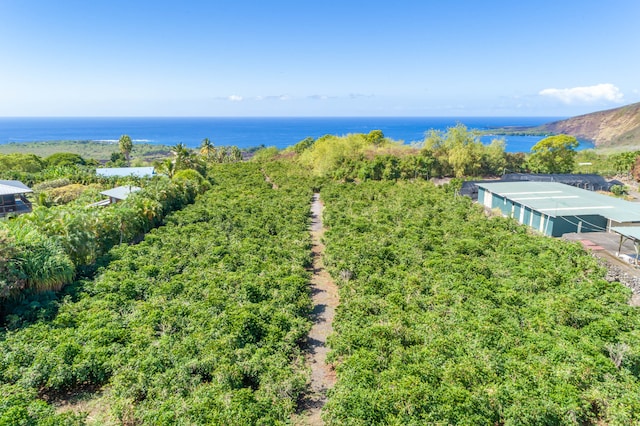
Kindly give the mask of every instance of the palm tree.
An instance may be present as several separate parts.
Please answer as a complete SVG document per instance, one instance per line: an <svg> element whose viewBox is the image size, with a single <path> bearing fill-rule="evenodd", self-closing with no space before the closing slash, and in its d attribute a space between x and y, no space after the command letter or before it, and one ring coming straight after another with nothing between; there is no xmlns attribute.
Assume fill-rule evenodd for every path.
<svg viewBox="0 0 640 426"><path fill-rule="evenodd" d="M212 154L215 155L216 149L214 145L208 138L204 138L200 146L200 154L204 156L206 156L208 162L210 159Z"/></svg>
<svg viewBox="0 0 640 426"><path fill-rule="evenodd" d="M167 177L172 178L176 170L176 166L175 162L170 159L166 159L164 160L155 162L154 165L155 169L161 174L165 174Z"/></svg>
<svg viewBox="0 0 640 426"><path fill-rule="evenodd" d="M189 150L184 143L180 142L171 148L171 151L174 156L174 165L175 165L174 169L177 170L184 168L185 163L187 163L189 158L191 154Z"/></svg>
<svg viewBox="0 0 640 426"><path fill-rule="evenodd" d="M235 146L232 146L229 154L232 162L242 161L242 153L238 147L234 145Z"/></svg>
<svg viewBox="0 0 640 426"><path fill-rule="evenodd" d="M129 164L130 156L130 154L133 148L133 143L131 139L128 135L122 135L118 141L119 147L120 150L125 157L127 164Z"/></svg>

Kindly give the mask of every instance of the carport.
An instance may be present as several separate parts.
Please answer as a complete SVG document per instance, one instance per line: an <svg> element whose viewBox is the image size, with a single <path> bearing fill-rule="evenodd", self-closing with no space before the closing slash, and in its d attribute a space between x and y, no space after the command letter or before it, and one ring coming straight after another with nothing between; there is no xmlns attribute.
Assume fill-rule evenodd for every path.
<svg viewBox="0 0 640 426"><path fill-rule="evenodd" d="M629 226L627 227L611 227L610 230L620 235L619 244L616 256L620 256L620 251L623 243L628 240L632 241L634 245L635 251L635 257L634 262L637 266L638 262L638 258L640 255L640 227Z"/></svg>

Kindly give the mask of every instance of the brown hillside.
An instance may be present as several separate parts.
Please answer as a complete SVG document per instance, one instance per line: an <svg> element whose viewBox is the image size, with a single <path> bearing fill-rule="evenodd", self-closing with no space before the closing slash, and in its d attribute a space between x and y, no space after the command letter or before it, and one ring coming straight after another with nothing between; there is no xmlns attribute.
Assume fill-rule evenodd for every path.
<svg viewBox="0 0 640 426"><path fill-rule="evenodd" d="M640 145L640 103L633 104L614 109L587 114L547 124L540 127L543 131L551 132L557 134L568 134L581 139L586 139L592 141L599 147L621 145Z"/></svg>

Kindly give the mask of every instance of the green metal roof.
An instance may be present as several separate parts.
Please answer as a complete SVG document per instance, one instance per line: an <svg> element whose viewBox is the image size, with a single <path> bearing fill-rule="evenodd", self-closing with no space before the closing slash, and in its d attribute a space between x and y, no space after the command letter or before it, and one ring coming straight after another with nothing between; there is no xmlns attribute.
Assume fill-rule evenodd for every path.
<svg viewBox="0 0 640 426"><path fill-rule="evenodd" d="M34 192L30 188L23 184L22 182L14 180L0 180L0 195L11 195L29 193Z"/></svg>
<svg viewBox="0 0 640 426"><path fill-rule="evenodd" d="M111 177L125 177L129 176L140 177L151 177L155 174L154 167L123 167L119 168L96 168L96 174L100 176Z"/></svg>
<svg viewBox="0 0 640 426"><path fill-rule="evenodd" d="M611 227L610 229L615 232L635 241L640 241L640 227L634 226L628 226L624 227Z"/></svg>
<svg viewBox="0 0 640 426"><path fill-rule="evenodd" d="M120 200L125 200L131 193L136 192L141 190L141 188L136 186L126 185L128 186L122 186L101 192L100 194L113 198Z"/></svg>
<svg viewBox="0 0 640 426"><path fill-rule="evenodd" d="M504 197L553 217L562 216L572 216L599 215L617 222L640 222L640 203L635 203L556 182L528 182L512 182L478 183L479 187L484 188L490 192Z"/></svg>

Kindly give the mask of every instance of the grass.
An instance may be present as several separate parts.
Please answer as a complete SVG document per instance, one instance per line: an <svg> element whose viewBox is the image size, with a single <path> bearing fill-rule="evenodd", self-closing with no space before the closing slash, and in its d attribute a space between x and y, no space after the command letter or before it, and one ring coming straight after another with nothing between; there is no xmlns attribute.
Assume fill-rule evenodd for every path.
<svg viewBox="0 0 640 426"><path fill-rule="evenodd" d="M114 426L119 424L117 420L111 415L110 408L113 401L110 400L108 391L98 390L87 390L61 395L57 395L51 401L56 408L56 412L59 414L67 412L71 412L77 414L85 413L87 416L85 421L87 425L91 425Z"/></svg>

